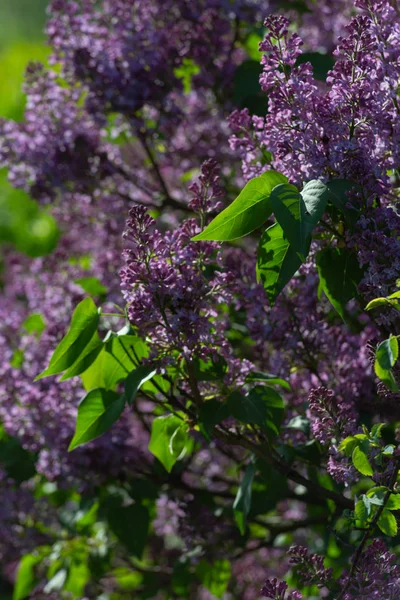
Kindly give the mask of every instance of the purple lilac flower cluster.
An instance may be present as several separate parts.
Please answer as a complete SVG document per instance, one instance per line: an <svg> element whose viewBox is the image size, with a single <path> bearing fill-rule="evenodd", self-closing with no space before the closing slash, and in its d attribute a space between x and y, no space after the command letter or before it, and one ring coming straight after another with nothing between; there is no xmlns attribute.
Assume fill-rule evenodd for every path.
<svg viewBox="0 0 400 600"><path fill-rule="evenodd" d="M267 598L275 600L301 600L303 597L301 593L297 591L293 591L287 595L288 587L287 583L284 581L278 583L277 579L267 579L263 586L261 590L261 596Z"/></svg>
<svg viewBox="0 0 400 600"><path fill-rule="evenodd" d="M374 418L375 389L366 342L377 336L377 328L363 321L356 333L332 318L328 302L318 300L315 251L271 309L254 274L255 243L223 249L213 242L190 242L211 215L222 207L226 179L235 163L232 150L241 155L245 179L261 173L270 162L297 184L307 179L347 178L361 186L363 193L351 196L353 204L366 208L353 233L346 232L346 247L356 252L366 273L358 289L367 300L391 292L400 272L397 211L391 207L399 163L397 87L399 79L400 31L398 10L390 2L307 2L300 29L305 45L283 16L267 18L260 82L270 101L267 117L251 117L248 110L236 111L229 117L233 134L229 151L225 116L232 107L230 96L236 66L246 57L241 43L249 33L245 21L254 23L269 7L257 1L206 0L170 2L54 0L47 32L62 75L33 64L28 70L26 119L24 123L2 122L0 134L0 162L8 168L11 182L42 202L51 202L64 236L53 256L30 261L7 250L2 284L0 342L3 359L0 368L0 415L6 431L37 456L36 467L39 476L85 493L110 480L125 490L134 476L161 478L147 449L153 403L137 404L131 414L126 411L109 434L73 453L65 454L73 433L77 406L85 390L77 379L61 384L48 379L32 384L66 330L72 310L84 295L77 281L91 274L107 287L109 302L122 302L117 276L123 244L125 264L120 274L130 324L147 341L161 371L182 358L224 358L229 368L217 383L201 382L200 392L223 401L227 389L245 388L248 374L256 368L289 380L293 390L285 392L286 424L296 415L309 416L312 436L329 449L327 470L338 483L349 483L353 475L348 459L337 452L336 442L354 431L359 412L367 406ZM244 540L239 553L233 547L239 534L229 518L244 452L218 442L207 446L196 438L197 448L185 465L186 471L162 480L149 556L166 566L168 582L177 561L177 548L167 545L181 535L196 560L216 558L213 546L221 543L231 559L236 586L227 596L251 600L268 574L260 595L277 600L299 600L303 595L281 580L287 567L281 548L271 546L277 524L252 519L267 532L265 544ZM373 542L363 554L345 600L376 597L397 598L400 578L394 556L379 542ZM28 488L8 495L10 506L1 522L7 562L47 540L36 534L17 544L27 511L32 515L39 506ZM310 65L298 65L302 49L332 48L340 35L335 65L324 84L315 82ZM331 574L320 557L297 545L290 555L301 567L305 583L327 584ZM289 490L291 498L272 511L281 523L307 518L306 506L294 484ZM24 330L24 322L31 313L41 313L46 326L40 337ZM305 433L291 434L285 430L279 441L295 450L306 440ZM198 505L196 493L216 496L215 506ZM162 207L158 231L147 208ZM193 392L183 383L179 392L182 407ZM131 208L123 243L120 234L132 200L142 203ZM200 584L191 594L197 599L211 597ZM204 160L199 179L188 188L187 181ZM201 217L177 224L188 209ZM44 597L41 583L30 597ZM296 532L294 542L309 543ZM345 31L345 23L352 14L357 14ZM247 442L258 441L253 431ZM257 472L256 491L262 486Z"/></svg>
<svg viewBox="0 0 400 600"><path fill-rule="evenodd" d="M261 173L266 167L262 158L265 152L272 152L272 166L287 175L292 182L299 184L313 178L325 180L342 178L358 184L358 191L352 198L353 205L360 208L364 213L352 233L348 235L348 245L357 251L360 264L365 268L365 275L358 288L367 301L377 296L386 295L399 277L399 241L395 233L399 228L399 219L396 208L390 206L394 198L393 183L399 168L398 109L397 91L400 78L399 60L400 52L400 22L397 8L388 2L369 2L357 1L355 5L359 13L350 22L334 53L336 62L322 86L315 82L310 63L297 65L297 60L301 52L302 41L298 35L290 33L288 20L282 16L270 16L265 22L268 32L260 47L263 52L263 71L260 78L261 87L268 94L269 110L265 118L250 116L247 110L233 112L230 118L232 132L231 147L242 156L243 172L247 179ZM373 204L378 196L381 209Z"/></svg>

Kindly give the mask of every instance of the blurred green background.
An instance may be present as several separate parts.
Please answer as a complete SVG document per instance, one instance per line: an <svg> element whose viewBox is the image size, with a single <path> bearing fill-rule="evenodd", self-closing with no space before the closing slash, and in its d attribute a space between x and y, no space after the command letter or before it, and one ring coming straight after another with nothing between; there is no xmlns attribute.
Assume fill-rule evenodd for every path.
<svg viewBox="0 0 400 600"><path fill-rule="evenodd" d="M0 0L0 117L17 121L23 120L25 99L22 87L26 65L31 61L46 62L49 53L44 32L48 0ZM46 210L39 206L22 191L13 189L7 182L7 174L5 170L0 170L0 244L11 245L19 251L32 257L47 254L55 247L58 236L56 225Z"/></svg>

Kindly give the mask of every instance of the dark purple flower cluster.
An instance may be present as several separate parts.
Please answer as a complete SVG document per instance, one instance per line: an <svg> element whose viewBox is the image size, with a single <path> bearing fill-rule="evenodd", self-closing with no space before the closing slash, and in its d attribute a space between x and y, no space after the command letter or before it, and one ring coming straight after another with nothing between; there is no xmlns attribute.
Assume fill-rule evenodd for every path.
<svg viewBox="0 0 400 600"><path fill-rule="evenodd" d="M165 0L148 3L138 0L103 1L100 6L90 0L79 2L56 0L51 5L51 16L47 30L54 53L54 61L61 60L66 74L73 81L79 80L86 85L89 92L87 103L91 110L102 118L104 111L123 114L130 121L146 103L168 112L177 110L169 93L183 85L179 75L186 69L194 68L194 83L203 87L222 86L230 81L236 58L234 21L245 9L247 18L254 18L258 10L258 4L240 0L231 3L212 0L201 0L195 3L184 0Z"/></svg>
<svg viewBox="0 0 400 600"><path fill-rule="evenodd" d="M308 401L311 421L311 428L313 435L322 445L330 445L333 439L338 442L349 435L353 434L355 430L358 416L355 411L354 405L345 401L335 398L334 392L323 387L311 390Z"/></svg>
<svg viewBox="0 0 400 600"><path fill-rule="evenodd" d="M189 241L200 231L194 220L187 220L174 232L163 235L153 227L155 221L147 215L145 208L137 206L131 209L124 238L133 246L125 251L126 266L121 271L122 288L128 304L128 314L131 323L138 328L142 337L150 341L153 357L162 360L173 360L174 351L188 359L194 355L204 357L221 353L226 356L230 353L224 335L224 321L218 318L218 305L228 303L231 297L230 292L226 289L230 275L217 271L210 277L206 276L205 269L215 264L215 255L219 245L212 242L205 242L198 244Z"/></svg>
<svg viewBox="0 0 400 600"><path fill-rule="evenodd" d="M301 53L301 39L288 31L289 22L283 17L269 17L265 23L269 32L259 48L263 51L263 72L260 79L261 86L268 93L269 109L264 128L257 135L260 145L274 154L273 164L276 169L287 174L292 181L299 182L305 179L337 177L353 180L362 186L364 199L388 192L389 182L387 171L398 167L398 137L396 132L397 110L395 94L400 76L398 61L400 49L400 26L396 10L387 2L370 4L357 3L364 10L347 26L347 36L342 38L335 52L336 64L327 77L326 90L319 90L313 78L311 65L307 64L296 66L296 60ZM257 119L254 120L255 129L260 130Z"/></svg>
<svg viewBox="0 0 400 600"><path fill-rule="evenodd" d="M110 149L102 138L101 132L94 120L81 105L82 89L63 86L57 74L45 69L41 64L32 64L28 67L25 87L27 96L27 103L24 123L2 122L0 126L0 166L8 166L10 182L16 187L21 187L39 201L53 201L58 194L67 194L73 189L78 193L90 193L102 180L115 171L108 153Z"/></svg>
<svg viewBox="0 0 400 600"><path fill-rule="evenodd" d="M324 557L317 554L309 553L307 548L300 546L293 546L289 549L290 561L292 565L296 565L296 571L304 585L312 585L316 584L319 588L326 586L332 580L332 568L324 568Z"/></svg>
<svg viewBox="0 0 400 600"><path fill-rule="evenodd" d="M400 569L396 555L389 551L383 540L375 539L363 553L357 567L355 575L352 579L349 588L344 597L344 600L394 600L398 597L400 589ZM342 581L344 583L349 574L346 570L343 574Z"/></svg>
<svg viewBox="0 0 400 600"><path fill-rule="evenodd" d="M277 579L267 579L263 586L261 590L261 596L267 598L275 600L301 600L303 597L301 593L297 591L293 591L287 595L288 587L287 583L284 581L278 583Z"/></svg>

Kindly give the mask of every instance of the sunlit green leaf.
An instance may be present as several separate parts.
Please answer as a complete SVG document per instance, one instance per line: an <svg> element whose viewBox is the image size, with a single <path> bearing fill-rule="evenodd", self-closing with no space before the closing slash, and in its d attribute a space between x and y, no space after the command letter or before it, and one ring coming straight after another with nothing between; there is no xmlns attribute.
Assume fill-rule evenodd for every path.
<svg viewBox="0 0 400 600"><path fill-rule="evenodd" d="M83 399L78 407L78 412L74 437L71 442L68 450L70 451L83 444L90 442L103 434L110 429L120 416L124 408L125 402L125 398L111 391L102 389L96 389L88 393Z"/></svg>
<svg viewBox="0 0 400 600"><path fill-rule="evenodd" d="M247 184L235 201L217 216L206 228L202 233L193 238L195 241L200 240L215 240L220 241L231 240L242 237L250 233L255 229L263 225L271 215L272 211L270 200L271 193L275 186L287 181L286 177L274 171L267 171L260 176L248 182Z"/></svg>
<svg viewBox="0 0 400 600"><path fill-rule="evenodd" d="M377 522L378 526L383 533L391 537L396 536L398 531L397 521L394 515L388 510L384 509Z"/></svg>
<svg viewBox="0 0 400 600"><path fill-rule="evenodd" d="M283 230L277 222L265 231L261 238L258 250L257 263L257 273L258 279L262 282L268 298L272 305L279 294L297 271L301 265L301 260L297 254L290 245L284 234Z"/></svg>
<svg viewBox="0 0 400 600"><path fill-rule="evenodd" d="M188 435L188 425L181 419L172 414L159 417L153 420L149 450L160 461L169 473L177 461L183 458L192 449L193 443L192 439Z"/></svg>
<svg viewBox="0 0 400 600"><path fill-rule="evenodd" d="M87 298L79 303L73 314L69 330L55 350L50 360L49 365L46 370L39 375L36 380L52 375L60 373L69 368L77 361L84 351L86 347L91 341L97 329L100 316L95 304L91 298Z"/></svg>

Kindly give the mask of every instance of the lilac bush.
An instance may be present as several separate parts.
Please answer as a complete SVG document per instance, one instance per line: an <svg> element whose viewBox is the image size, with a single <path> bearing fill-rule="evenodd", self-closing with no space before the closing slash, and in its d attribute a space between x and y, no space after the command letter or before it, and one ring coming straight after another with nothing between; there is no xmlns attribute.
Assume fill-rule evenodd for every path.
<svg viewBox="0 0 400 600"><path fill-rule="evenodd" d="M57 223L60 238L52 253L32 259L4 239L0 305L0 461L2 582L13 600L40 598L79 600L169 599L318 600L397 599L400 592L398 532L400 449L400 384L398 326L400 273L399 156L400 12L396 2L387 0L295 1L224 0L178 1L107 0L53 1L49 4L47 34L52 53L48 65L27 65L25 119L0 121L0 162L12 186L34 199Z"/></svg>

